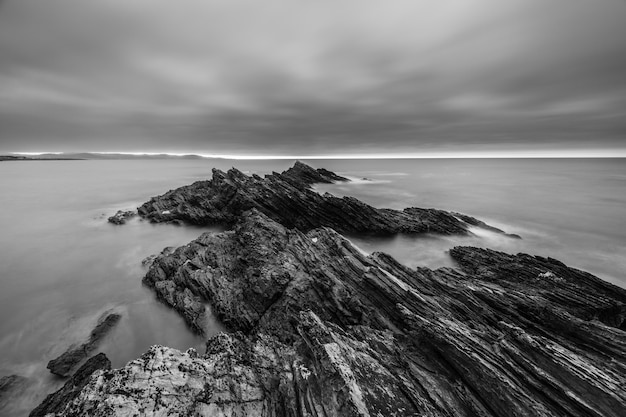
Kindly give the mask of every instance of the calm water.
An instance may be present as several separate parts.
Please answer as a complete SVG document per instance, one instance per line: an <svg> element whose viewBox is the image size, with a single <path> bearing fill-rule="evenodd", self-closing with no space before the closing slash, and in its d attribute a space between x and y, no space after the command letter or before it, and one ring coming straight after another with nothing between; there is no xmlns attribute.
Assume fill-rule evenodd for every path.
<svg viewBox="0 0 626 417"><path fill-rule="evenodd" d="M124 317L100 346L118 368L156 343L183 349L193 346L201 349L204 341L190 333L178 315L155 300L151 291L141 286L142 259L166 247L185 244L207 229L152 224L135 220L120 228L107 223L105 218L119 209L133 209L153 195L211 176L211 167L226 169L234 165L245 171L264 174L285 169L294 161L207 161L166 160L160 161L61 161L0 163L0 370L0 376L16 373L28 377L31 385L11 404L0 411L1 415L26 415L44 396L64 383L45 370L46 362L64 351L71 344L83 341L102 312L112 309L120 312ZM324 167L359 180L352 183L317 186L320 192L328 191L337 195L352 195L378 207L404 208L408 206L433 207L464 212L524 238L519 241L480 231L476 237L399 237L388 239L363 239L352 235L349 239L366 252L384 250L410 266L453 266L446 250L458 244L489 247L510 252L522 252L551 256L626 288L626 160L599 160L478 160L310 161L313 166ZM210 335L222 329L212 320L207 330Z"/></svg>

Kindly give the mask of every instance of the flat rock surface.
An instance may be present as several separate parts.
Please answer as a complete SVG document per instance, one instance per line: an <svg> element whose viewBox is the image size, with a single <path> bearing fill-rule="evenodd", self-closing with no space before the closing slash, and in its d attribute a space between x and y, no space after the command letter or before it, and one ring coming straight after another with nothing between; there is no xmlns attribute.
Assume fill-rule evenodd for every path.
<svg viewBox="0 0 626 417"><path fill-rule="evenodd" d="M256 209L243 214L232 231L205 234L189 244L156 257L144 280L164 301L178 311L193 328L197 319L196 303L208 303L234 333L217 335L208 341L206 355L156 346L122 369L105 372L97 370L75 399L61 407L57 415L290 416L577 416L617 417L626 415L626 338L623 315L626 291L551 259L521 254L513 255L464 246L451 250L461 269L409 269L382 252L365 256L331 228L320 228L306 232L287 228Z"/></svg>
<svg viewBox="0 0 626 417"><path fill-rule="evenodd" d="M386 235L400 233L413 234L426 233L470 235L469 226L482 227L500 233L504 232L469 216L455 214L441 210L433 209L408 208L402 211L374 208L352 197L339 198L328 194L321 195L310 188L312 184L348 180L328 170L312 168L297 161L293 167L281 173L274 173L263 178L256 175L248 176L234 168L226 172L215 169L211 180L198 182L170 191L143 204L138 210L140 216L154 222L176 222L181 221L197 225L234 224L243 212L254 208L285 227L307 231L321 227L330 227L341 233Z"/></svg>

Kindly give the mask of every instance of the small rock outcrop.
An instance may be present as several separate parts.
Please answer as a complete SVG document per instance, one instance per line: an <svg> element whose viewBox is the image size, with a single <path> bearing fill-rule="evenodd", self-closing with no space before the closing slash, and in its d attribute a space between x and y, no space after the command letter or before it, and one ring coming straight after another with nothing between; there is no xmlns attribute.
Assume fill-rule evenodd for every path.
<svg viewBox="0 0 626 417"><path fill-rule="evenodd" d="M348 180L326 169L314 169L298 161L293 167L281 173L274 173L263 178L256 175L248 176L234 168L226 172L215 169L211 180L198 182L170 191L143 204L138 210L140 216L156 223L181 221L196 225L233 225L246 210L255 209L284 226L306 231L321 227L330 227L341 233L386 235L401 233L411 234L430 233L449 235L454 234L463 235L470 234L469 226L486 227L500 233L505 233L469 216L462 218L450 212L432 209L408 208L402 211L390 209L377 209L351 197L338 198L328 193L321 195L310 188L313 183L326 183Z"/></svg>
<svg viewBox="0 0 626 417"><path fill-rule="evenodd" d="M469 247L456 247L450 253L462 269L409 269L382 252L366 256L331 228L321 228L306 232L282 226L257 210L245 212L232 231L204 234L190 244L156 257L144 279L164 301L181 313L193 328L197 322L195 303L208 303L234 333L217 335L208 341L205 355L157 346L123 368L107 372L97 371L72 402L67 402L57 415L108 415L315 416L552 416L556 415L616 417L626 415L626 335L623 317L626 291L551 259L508 254ZM584 293L594 295L583 301Z"/></svg>
<svg viewBox="0 0 626 417"><path fill-rule="evenodd" d="M13 374L14 375L8 375L0 378L0 411L2 411L9 402L12 396L21 389L28 383L28 379L22 376Z"/></svg>
<svg viewBox="0 0 626 417"><path fill-rule="evenodd" d="M111 363L104 353L99 353L91 358L81 366L71 378L56 392L47 396L42 403L33 410L29 415L31 417L42 417L52 415L54 416L63 411L82 391L89 381L93 373L99 370L107 371L111 369ZM89 411L82 414L72 414L75 415L90 415Z"/></svg>
<svg viewBox="0 0 626 417"><path fill-rule="evenodd" d="M315 169L297 160L293 166L279 175L285 180L290 182L299 188L303 185L309 186L318 183L324 183L347 182L349 179L338 175L333 172L323 168Z"/></svg>
<svg viewBox="0 0 626 417"><path fill-rule="evenodd" d="M62 377L66 377L71 373L72 369L85 359L96 349L99 342L117 323L120 319L121 315L114 313L106 313L100 317L97 324L90 334L89 339L78 347L69 349L58 357L48 362L47 368L54 374Z"/></svg>
<svg viewBox="0 0 626 417"><path fill-rule="evenodd" d="M138 215L137 214L137 213L133 211L128 211L118 210L114 215L108 218L108 222L113 223L111 224L121 225L126 224L127 221L132 218Z"/></svg>

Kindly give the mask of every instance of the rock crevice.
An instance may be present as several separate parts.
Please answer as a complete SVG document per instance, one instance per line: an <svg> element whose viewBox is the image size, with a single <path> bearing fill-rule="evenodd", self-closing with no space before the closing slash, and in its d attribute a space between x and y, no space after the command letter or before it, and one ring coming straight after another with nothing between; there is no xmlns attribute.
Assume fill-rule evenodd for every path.
<svg viewBox="0 0 626 417"><path fill-rule="evenodd" d="M58 415L80 415L88 410L92 416L131 414L298 416L555 416L623 416L626 412L626 336L618 315L601 316L600 311L623 311L626 291L554 260L522 254L512 255L471 247L455 247L450 253L462 269L409 269L382 252L366 256L330 227L304 231L284 227L256 209L244 213L231 231L205 234L184 247L162 253L153 262L144 280L162 299L182 314L193 329L196 325L194 303L209 303L231 330L209 339L205 355L156 346L139 359L118 370L96 375ZM583 304L579 294L592 293Z"/></svg>

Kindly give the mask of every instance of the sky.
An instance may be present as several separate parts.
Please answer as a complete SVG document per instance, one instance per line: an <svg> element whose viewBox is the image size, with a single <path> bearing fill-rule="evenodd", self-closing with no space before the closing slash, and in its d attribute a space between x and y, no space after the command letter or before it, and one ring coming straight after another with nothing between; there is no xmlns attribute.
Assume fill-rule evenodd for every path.
<svg viewBox="0 0 626 417"><path fill-rule="evenodd" d="M521 154L626 154L626 0L175 0L0 0L0 152L96 151L197 153L223 155L417 155L478 153Z"/></svg>

